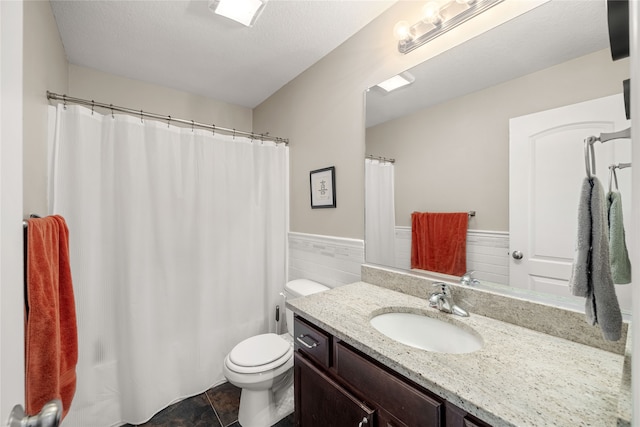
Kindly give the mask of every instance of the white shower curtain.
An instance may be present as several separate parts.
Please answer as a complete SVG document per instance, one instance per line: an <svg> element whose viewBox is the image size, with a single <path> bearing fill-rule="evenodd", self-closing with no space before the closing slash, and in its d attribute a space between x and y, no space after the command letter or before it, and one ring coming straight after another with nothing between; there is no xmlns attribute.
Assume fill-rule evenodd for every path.
<svg viewBox="0 0 640 427"><path fill-rule="evenodd" d="M50 127L50 212L65 216L70 230L70 250L78 320L79 352L77 392L64 426L98 427L143 422L173 401L201 392L224 380L222 369L224 357L233 346L250 335L275 330L274 312L285 278L288 201L288 147L178 127L124 115L102 115L80 106L50 107L55 118Z"/></svg>
<svg viewBox="0 0 640 427"><path fill-rule="evenodd" d="M390 266L395 266L395 213L394 190L394 164L373 159L365 159L365 240L366 262Z"/></svg>

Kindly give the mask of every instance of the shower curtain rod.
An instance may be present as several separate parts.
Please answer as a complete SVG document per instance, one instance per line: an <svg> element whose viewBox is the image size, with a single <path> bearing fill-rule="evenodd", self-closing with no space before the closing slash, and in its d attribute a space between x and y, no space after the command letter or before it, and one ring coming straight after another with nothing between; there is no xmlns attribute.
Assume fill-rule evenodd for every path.
<svg viewBox="0 0 640 427"><path fill-rule="evenodd" d="M366 158L368 158L372 160L378 160L383 162L394 163L395 163L395 159L391 158L380 157L380 156L367 155Z"/></svg>
<svg viewBox="0 0 640 427"><path fill-rule="evenodd" d="M144 117L162 120L166 120L168 125L172 122L188 125L192 127L192 129L196 127L210 130L214 133L219 132L236 136L244 136L253 140L272 141L277 144L282 143L288 146L289 140L284 138L269 136L268 133L264 134L257 134L255 133L219 127L214 124L206 124L184 119L174 118L170 116L153 113L103 103L78 98L70 97L65 94L61 95L48 91L47 90L46 95L48 100L54 100L61 101L65 104L70 103L92 107L92 112L95 107L111 110L112 114L116 111L138 116L142 119Z"/></svg>

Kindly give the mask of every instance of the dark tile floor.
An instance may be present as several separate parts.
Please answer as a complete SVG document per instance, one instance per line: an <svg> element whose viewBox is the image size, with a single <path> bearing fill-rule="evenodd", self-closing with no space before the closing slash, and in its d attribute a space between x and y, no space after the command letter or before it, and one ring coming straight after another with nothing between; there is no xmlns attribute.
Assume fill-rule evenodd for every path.
<svg viewBox="0 0 640 427"><path fill-rule="evenodd" d="M140 427L241 427L237 420L240 397L240 389L229 383L224 383L216 387L212 388L201 394L181 401L166 408L157 414L148 422L140 425ZM293 427L293 413L276 424L274 427ZM123 427L135 427L127 424Z"/></svg>

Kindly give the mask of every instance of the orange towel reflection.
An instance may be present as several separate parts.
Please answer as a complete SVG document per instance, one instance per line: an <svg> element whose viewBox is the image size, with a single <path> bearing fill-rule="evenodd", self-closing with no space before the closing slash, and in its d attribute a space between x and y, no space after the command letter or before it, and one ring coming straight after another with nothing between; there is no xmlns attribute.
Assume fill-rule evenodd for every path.
<svg viewBox="0 0 640 427"><path fill-rule="evenodd" d="M468 213L443 213L415 212L411 214L412 223L411 268L420 269L458 276L463 275L466 271L466 240L468 224Z"/></svg>

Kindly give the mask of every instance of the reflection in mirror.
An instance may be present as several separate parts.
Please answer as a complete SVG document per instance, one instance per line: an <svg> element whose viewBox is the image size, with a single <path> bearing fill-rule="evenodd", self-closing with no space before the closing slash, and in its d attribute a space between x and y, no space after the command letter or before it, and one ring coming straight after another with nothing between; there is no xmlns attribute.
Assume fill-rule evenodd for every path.
<svg viewBox="0 0 640 427"><path fill-rule="evenodd" d="M388 93L375 86L366 92L366 154L394 159L394 232L373 231L369 221L376 217L369 199L378 191L366 182L365 223L366 262L401 269L411 269L411 212L477 212L469 219L466 246L467 267L484 286L537 299L552 295L554 300L578 307L584 303L569 296L567 283L575 240L578 196L585 169L582 145L585 138L595 133L612 131L625 124L622 82L630 76L628 59L612 61L609 45L605 2L552 0L481 35L407 71L414 79L413 83ZM523 165L510 158L513 127L527 121L567 114L564 108L615 95L617 121L589 119L589 124L554 134L527 149L525 158L535 159ZM630 162L630 140L596 145L595 150L599 165L597 175L607 190L609 163ZM619 170L617 175L625 208L624 215L627 227L630 214L630 169ZM515 170L538 171L537 180L518 183L510 182ZM623 311L630 311L630 286L620 286L616 289ZM560 272L553 276L535 271L539 258L549 262ZM515 227L528 230L530 235L524 246L514 247ZM514 218L513 201L522 199L527 211ZM517 280L513 278L514 271L525 264L530 271ZM394 247L393 253L380 258L376 246ZM541 193L542 184L551 189L561 188L569 193ZM522 260L511 255L517 250L523 254ZM385 242L377 234L391 236ZM554 145L560 141L571 141L571 144Z"/></svg>

